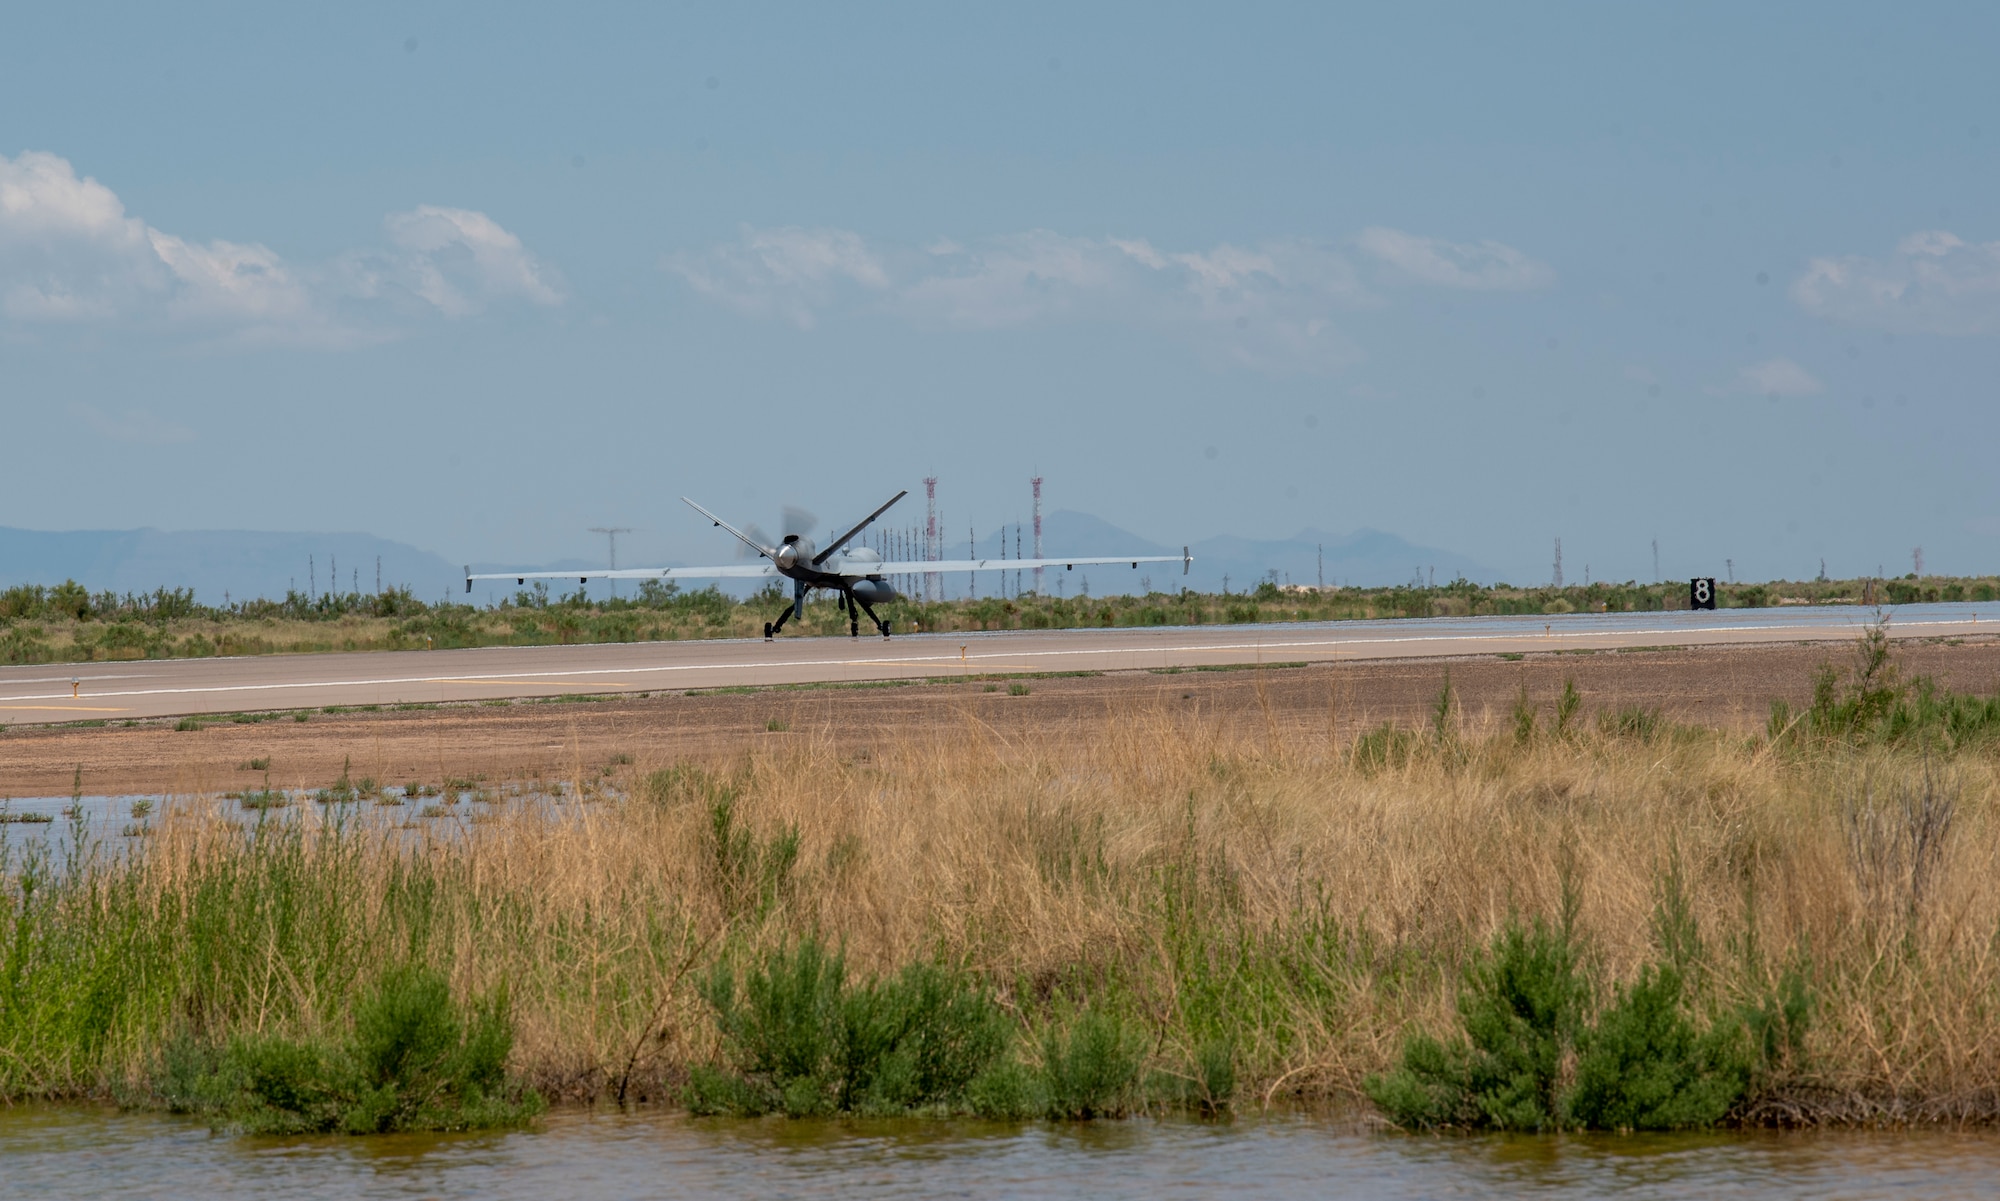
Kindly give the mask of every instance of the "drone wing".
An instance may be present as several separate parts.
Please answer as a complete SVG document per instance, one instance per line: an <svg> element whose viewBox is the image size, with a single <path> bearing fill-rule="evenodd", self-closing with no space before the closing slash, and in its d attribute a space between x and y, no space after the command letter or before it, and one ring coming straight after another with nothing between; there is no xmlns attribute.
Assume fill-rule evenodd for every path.
<svg viewBox="0 0 2000 1201"><path fill-rule="evenodd" d="M576 579L581 584L593 579L677 581L687 579L733 579L774 577L778 574L773 564L766 562L704 567L644 568L573 572L528 572L472 573L466 569L466 589L469 594L474 580L513 580L518 586L532 580Z"/></svg>
<svg viewBox="0 0 2000 1201"><path fill-rule="evenodd" d="M892 506L909 493L905 490L900 491L862 521L829 543L827 547L816 555L813 561L814 566L820 566L839 549L847 545L851 540L862 532Z"/></svg>
<svg viewBox="0 0 2000 1201"><path fill-rule="evenodd" d="M994 570L1023 570L1047 567L1073 568L1079 566L1108 565L1128 565L1133 568L1143 563L1179 563L1186 574L1192 563L1191 555L1185 547L1181 556L1129 556L1022 559L993 558L958 560L902 561L866 565L871 574L910 574L930 572L960 572Z"/></svg>
<svg viewBox="0 0 2000 1201"><path fill-rule="evenodd" d="M776 547L767 546L725 521L691 499L686 497L682 497L683 502L711 521L717 527L722 528L767 559L775 558Z"/></svg>

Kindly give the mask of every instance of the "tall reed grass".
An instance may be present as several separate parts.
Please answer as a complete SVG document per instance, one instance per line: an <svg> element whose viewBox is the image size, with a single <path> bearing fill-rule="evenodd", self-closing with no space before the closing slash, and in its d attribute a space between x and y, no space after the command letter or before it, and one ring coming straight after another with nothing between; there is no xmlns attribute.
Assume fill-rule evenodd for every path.
<svg viewBox="0 0 2000 1201"><path fill-rule="evenodd" d="M308 806L254 820L208 797L169 800L142 847L121 856L79 851L60 863L14 839L0 890L0 1095L16 1098L143 1092L176 1038L337 1038L387 970L432 969L459 998L511 997L514 1069L555 1099L675 1100L701 1071L767 1087L733 998L811 939L857 987L884 988L921 964L976 987L1002 1017L1015 1070L1042 1074L1036 1109L1087 1113L1160 1103L1360 1102L1420 1034L1450 1045L1464 1036L1467 991L1510 936L1536 926L1561 930L1579 1010L1677 1034L1735 1022L1745 1040L1776 1040L1730 1113L1753 1121L1986 1121L2000 1116L2000 760L1987 737L1938 744L1802 733L1804 722L1755 738L1622 716L1592 724L1525 700L1502 728L1469 728L1445 700L1425 728L1363 738L1231 732L1165 704L1113 709L1058 736L1015 741L978 722L856 746L835 729L802 732L791 745L714 763L670 761L637 745L603 791L579 789L550 804L501 800L420 833L338 806ZM1059 1090L1132 1056L1131 1088ZM1550 1054L1562 1088L1573 1087L1583 1047L1571 1040ZM811 1111L847 1088L828 1075L798 1104Z"/></svg>

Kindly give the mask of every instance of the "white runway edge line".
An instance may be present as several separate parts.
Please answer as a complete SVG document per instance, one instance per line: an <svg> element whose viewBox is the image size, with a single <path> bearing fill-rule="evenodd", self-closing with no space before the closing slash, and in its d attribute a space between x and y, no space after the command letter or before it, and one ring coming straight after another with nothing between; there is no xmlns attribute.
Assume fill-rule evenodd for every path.
<svg viewBox="0 0 2000 1201"><path fill-rule="evenodd" d="M525 679L758 669L769 670L811 668L894 666L964 663L974 660L1077 657L1169 653L1184 654L1322 648L1340 650L1377 645L1433 643L1520 641L1531 645L1553 639L1628 638L1638 636L1667 638L1736 633L1836 632L1838 627L1814 624L1685 627L1672 630L1612 630L1548 632L1436 634L1395 637L1330 638L1163 646L1102 647L1037 650L998 650L977 653L898 656L875 659L816 659L703 663L340 680L320 680L90 692L89 700L147 696L216 694L415 684L475 684ZM1914 622L1896 630L1897 637L1912 637L1920 629L1977 624L1973 619ZM0 695L0 701L76 699L66 693Z"/></svg>

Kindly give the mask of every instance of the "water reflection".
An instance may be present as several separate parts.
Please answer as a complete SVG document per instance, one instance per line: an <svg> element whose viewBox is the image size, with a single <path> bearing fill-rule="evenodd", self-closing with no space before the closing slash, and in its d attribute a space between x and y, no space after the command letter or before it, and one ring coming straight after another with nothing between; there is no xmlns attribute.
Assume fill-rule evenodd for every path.
<svg viewBox="0 0 2000 1201"><path fill-rule="evenodd" d="M1341 1122L1294 1116L1247 1119L1224 1125L1140 1121L1057 1127L973 1123L714 1121L666 1115L555 1113L536 1131L486 1135L276 1139L221 1138L186 1120L69 1107L0 1109L0 1194L68 1196L92 1194L282 1198L349 1194L498 1197L917 1196L1126 1198L1351 1196L1413 1198L1574 1194L1636 1198L1729 1197L1988 1197L2000 1175L2000 1135L1955 1132L1713 1135L1622 1138L1429 1138L1371 1134Z"/></svg>

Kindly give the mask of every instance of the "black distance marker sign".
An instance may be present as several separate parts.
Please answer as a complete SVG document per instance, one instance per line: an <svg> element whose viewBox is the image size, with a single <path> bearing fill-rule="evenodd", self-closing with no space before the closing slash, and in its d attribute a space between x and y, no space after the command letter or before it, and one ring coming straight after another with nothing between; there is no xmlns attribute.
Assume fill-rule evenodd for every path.
<svg viewBox="0 0 2000 1201"><path fill-rule="evenodd" d="M1709 576L1708 578L1694 578L1690 580L1690 608L1694 610L1714 610L1717 606L1716 580Z"/></svg>

